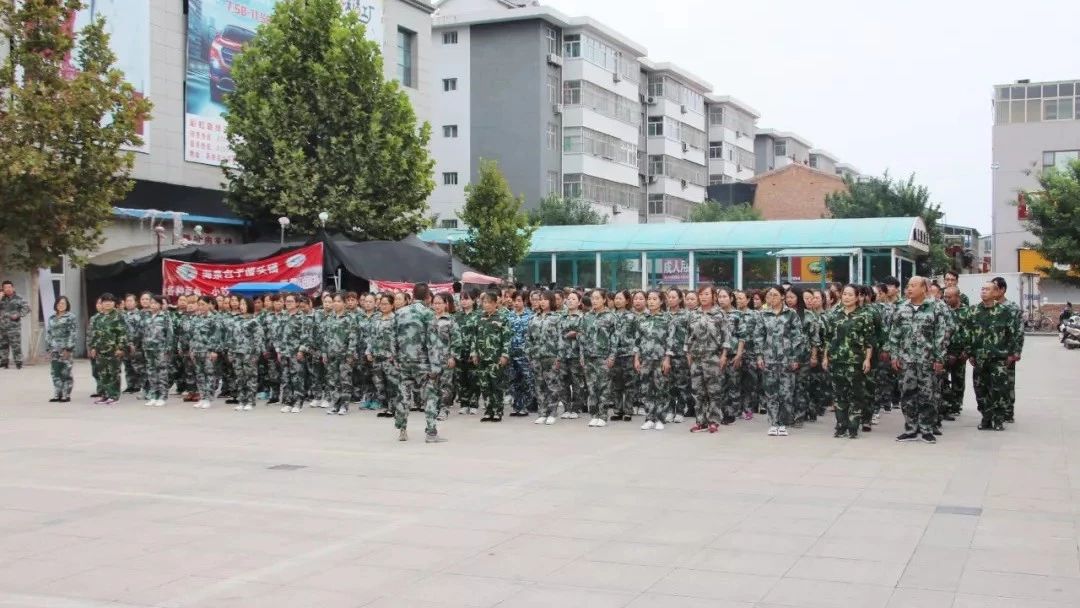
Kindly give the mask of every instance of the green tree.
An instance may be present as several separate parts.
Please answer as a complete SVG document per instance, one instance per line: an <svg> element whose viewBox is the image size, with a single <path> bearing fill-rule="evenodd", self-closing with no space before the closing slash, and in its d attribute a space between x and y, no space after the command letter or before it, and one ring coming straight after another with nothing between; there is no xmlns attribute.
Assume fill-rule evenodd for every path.
<svg viewBox="0 0 1080 608"><path fill-rule="evenodd" d="M466 202L459 216L468 226L466 241L461 245L460 255L463 261L483 272L503 276L507 269L516 266L528 253L532 235L536 228L522 210L523 198L513 196L508 183L500 171L495 161L481 159L478 182L466 186Z"/></svg>
<svg viewBox="0 0 1080 608"><path fill-rule="evenodd" d="M533 224L543 226L578 225L597 225L607 223L608 217L599 213L586 201L579 199L568 199L553 194L540 200L539 205L528 212L529 219Z"/></svg>
<svg viewBox="0 0 1080 608"><path fill-rule="evenodd" d="M850 176L844 178L847 189L826 195L825 203L830 216L836 218L909 217L921 217L926 225L930 244L930 254L917 260L917 271L922 274L940 273L954 268L953 260L946 254L940 220L944 217L939 204L930 202L929 191L926 186L916 184L914 174L906 180L893 180L887 172L881 177L862 178L857 180Z"/></svg>
<svg viewBox="0 0 1080 608"><path fill-rule="evenodd" d="M729 205L725 205L713 200L709 200L695 206L690 212L689 222L714 222L737 221L757 221L763 219L759 211L747 203Z"/></svg>
<svg viewBox="0 0 1080 608"><path fill-rule="evenodd" d="M383 80L383 61L377 44L364 38L365 29L353 11L342 11L340 0L282 0L232 66L236 91L226 96L229 143L235 153L235 166L223 168L229 183L225 201L242 217L259 220L287 216L300 231L318 228L320 211L330 212L327 228L347 233L358 229L371 238L396 240L429 226L426 201L435 186L432 177L433 162L427 151L431 128L426 122L419 126L410 101L397 82Z"/></svg>
<svg viewBox="0 0 1080 608"><path fill-rule="evenodd" d="M1039 176L1040 192L1026 193L1029 217L1026 225L1039 240L1028 244L1053 264L1063 265L1066 269L1053 266L1042 268L1051 278L1074 285L1080 285L1080 161L1072 161L1066 169L1049 169Z"/></svg>
<svg viewBox="0 0 1080 608"><path fill-rule="evenodd" d="M52 266L64 255L77 264L104 242L103 230L112 217L112 205L124 198L134 185L129 176L133 166L133 154L121 148L142 145L137 129L140 122L148 119L152 104L138 94L114 65L116 60L100 17L82 29L75 41L68 28L69 17L82 7L80 0L22 0L18 2L0 2L0 38L10 50L0 66L0 88L3 92L0 134L0 266L26 270ZM65 73L65 57L74 57L75 73Z"/></svg>

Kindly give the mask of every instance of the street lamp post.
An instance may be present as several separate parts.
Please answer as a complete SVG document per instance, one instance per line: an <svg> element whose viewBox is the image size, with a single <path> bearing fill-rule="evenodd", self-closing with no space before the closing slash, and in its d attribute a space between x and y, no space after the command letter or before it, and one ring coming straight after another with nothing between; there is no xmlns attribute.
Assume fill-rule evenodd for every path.
<svg viewBox="0 0 1080 608"><path fill-rule="evenodd" d="M286 228L290 223L290 218L283 216L278 218L278 222L280 226L280 244L284 245L284 237Z"/></svg>

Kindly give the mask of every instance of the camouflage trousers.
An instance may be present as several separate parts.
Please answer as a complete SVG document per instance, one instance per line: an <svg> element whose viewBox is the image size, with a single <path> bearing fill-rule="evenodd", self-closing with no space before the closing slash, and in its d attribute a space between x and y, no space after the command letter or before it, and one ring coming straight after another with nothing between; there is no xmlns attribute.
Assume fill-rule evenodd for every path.
<svg viewBox="0 0 1080 608"><path fill-rule="evenodd" d="M625 416L633 415L634 401L638 393L638 374L634 368L634 357L629 355L615 357L614 367L610 370L610 395L609 402L615 414Z"/></svg>
<svg viewBox="0 0 1080 608"><path fill-rule="evenodd" d="M69 398L73 387L72 364L71 354L69 353L67 357L62 356L62 352L54 351L50 353L50 373L54 390L54 397L61 398Z"/></svg>
<svg viewBox="0 0 1080 608"><path fill-rule="evenodd" d="M638 373L638 393L642 395L642 399L645 404L646 420L653 422L664 422L670 406L670 395L667 376L663 375L663 361L659 359L641 359L641 367Z"/></svg>
<svg viewBox="0 0 1080 608"><path fill-rule="evenodd" d="M304 378L304 368L303 361L299 361L293 356L282 356L280 363L280 399L282 404L292 407L303 407L305 395Z"/></svg>
<svg viewBox="0 0 1080 608"><path fill-rule="evenodd" d="M369 399L373 399L372 380L372 364L361 355L353 370L352 379L352 400L357 402Z"/></svg>
<svg viewBox="0 0 1080 608"><path fill-rule="evenodd" d="M824 414L829 400L830 385L827 373L821 368L819 364L812 367L807 364L800 368L800 379L797 408L795 419L814 419Z"/></svg>
<svg viewBox="0 0 1080 608"><path fill-rule="evenodd" d="M585 379L584 367L579 359L575 358L559 359L560 385L561 392L560 396L566 412L581 413L586 405L587 386Z"/></svg>
<svg viewBox="0 0 1080 608"><path fill-rule="evenodd" d="M504 369L495 361L481 361L475 366L474 373L478 393L485 401L485 407L484 412L485 416L491 416L497 418L502 418L504 411L503 399L504 395Z"/></svg>
<svg viewBox="0 0 1080 608"><path fill-rule="evenodd" d="M610 405L610 394L609 390L610 380L610 371L607 365L607 359L600 357L590 357L584 359L584 367L587 390L587 401L588 411L591 417L599 419L605 418Z"/></svg>
<svg viewBox="0 0 1080 608"><path fill-rule="evenodd" d="M260 353L230 353L229 357L234 374L234 391L233 395L240 405L255 405L258 388L258 368L261 357Z"/></svg>
<svg viewBox="0 0 1080 608"><path fill-rule="evenodd" d="M102 396L114 399L118 399L120 395L120 375L121 359L113 353L105 354L100 352L97 357L98 380L100 388L99 392Z"/></svg>
<svg viewBox="0 0 1080 608"><path fill-rule="evenodd" d="M148 399L159 399L163 400L167 398L170 384L172 364L170 353L166 350L149 350L143 352Z"/></svg>
<svg viewBox="0 0 1080 608"><path fill-rule="evenodd" d="M535 407L532 371L528 359L523 355L512 356L508 368L508 377L513 403L513 412L524 412Z"/></svg>
<svg viewBox="0 0 1080 608"><path fill-rule="evenodd" d="M723 383L724 372L719 367L720 355L710 355L703 357L695 357L690 365L690 383L695 405L696 420L699 426L706 426L719 423L721 419L722 400L724 388Z"/></svg>
<svg viewBox="0 0 1080 608"><path fill-rule="evenodd" d="M835 416L836 422L835 429L856 437L863 421L862 416L862 410L865 403L865 375L862 370L861 362L844 362L832 361L830 365L828 378L831 382L832 393L835 397Z"/></svg>
<svg viewBox="0 0 1080 608"><path fill-rule="evenodd" d="M681 352L671 357L671 368L668 383L668 412L672 412L676 415L689 415L690 411L694 409L694 396L691 385L689 363Z"/></svg>
<svg viewBox="0 0 1080 608"><path fill-rule="evenodd" d="M890 409L903 397L897 393L903 393L902 383L897 373L892 369L890 361L883 361L876 359L872 370L874 390L873 396L874 400L873 409L875 413L886 409Z"/></svg>
<svg viewBox="0 0 1080 608"><path fill-rule="evenodd" d="M195 390L193 373L189 357L178 355L173 360L171 366L171 380L176 386L179 392L192 392Z"/></svg>
<svg viewBox="0 0 1080 608"><path fill-rule="evenodd" d="M136 348L134 354L129 350L125 355L123 362L125 385L127 389L137 389L145 393L146 387L146 362L145 355L141 348Z"/></svg>
<svg viewBox="0 0 1080 608"><path fill-rule="evenodd" d="M454 370L454 379L456 396L461 408L471 408L476 409L478 406L478 395L474 369L476 369L467 353L457 358L457 364Z"/></svg>
<svg viewBox="0 0 1080 608"><path fill-rule="evenodd" d="M203 400L213 401L218 380L218 371L216 363L207 352L194 352L191 354L195 376L195 381L198 392Z"/></svg>
<svg viewBox="0 0 1080 608"><path fill-rule="evenodd" d="M901 408L905 418L905 430L909 432L932 433L936 420L936 413L934 401L934 392L936 380L931 361L904 361L899 375L901 398Z"/></svg>
<svg viewBox="0 0 1080 608"><path fill-rule="evenodd" d="M536 400L539 416L552 417L557 415L559 396L562 392L560 385L561 378L560 370L555 367L556 358L546 358L532 361L534 382L536 393Z"/></svg>
<svg viewBox="0 0 1080 608"><path fill-rule="evenodd" d="M387 359L377 359L373 362L372 369L372 398L381 406L387 409L392 409L395 398L395 388L397 384L396 366L393 362Z"/></svg>
<svg viewBox="0 0 1080 608"><path fill-rule="evenodd" d="M353 392L353 378L355 367L352 355L336 354L327 357L327 361L322 365L325 376L325 395L334 411L342 410L347 411Z"/></svg>
<svg viewBox="0 0 1080 608"><path fill-rule="evenodd" d="M738 386L739 390L739 401L743 408L744 412L756 413L759 411L760 403L761 370L757 369L755 357L748 357L744 360L739 372Z"/></svg>
<svg viewBox="0 0 1080 608"><path fill-rule="evenodd" d="M321 354L313 353L311 357L306 358L305 374L306 398L320 400L318 399L329 398L326 395L326 366L322 360Z"/></svg>
<svg viewBox="0 0 1080 608"><path fill-rule="evenodd" d="M430 377L427 383L427 402L425 408L425 413L432 407L429 401L434 400L434 407L437 415L447 415L453 404L455 396L454 391L454 374L452 369L443 368Z"/></svg>
<svg viewBox="0 0 1080 608"><path fill-rule="evenodd" d="M220 395L236 399L237 396L236 377L235 367L232 359L233 357L232 353L222 353L218 355L217 366L217 373L220 380Z"/></svg>
<svg viewBox="0 0 1080 608"><path fill-rule="evenodd" d="M861 421L863 425L871 425L875 413L877 413L876 406L876 386L874 376L876 369L872 367L871 372L860 376L862 387L862 392Z"/></svg>
<svg viewBox="0 0 1080 608"><path fill-rule="evenodd" d="M1005 416L1006 420L1010 420L1014 419L1015 413L1015 395L1016 373L1015 365L1012 367L1007 367L1006 389L1007 393L1007 399L1005 409Z"/></svg>
<svg viewBox="0 0 1080 608"><path fill-rule="evenodd" d="M984 424L1002 424L1008 416L1008 410L1011 386L1009 380L1010 369L1004 360L977 360L973 368L973 386L979 410Z"/></svg>
<svg viewBox="0 0 1080 608"><path fill-rule="evenodd" d="M19 323L9 323L0 324L0 364L8 364L9 360L9 349L13 362L18 364L23 362L21 346L21 327Z"/></svg>
<svg viewBox="0 0 1080 608"><path fill-rule="evenodd" d="M411 361L399 361L397 371L397 398L394 402L394 408L395 428L402 429L407 428L409 411L417 402L426 400L426 387L431 367L426 363ZM437 411L430 416L433 421Z"/></svg>
<svg viewBox="0 0 1080 608"><path fill-rule="evenodd" d="M736 368L730 361L722 371L721 414L730 419L734 419L746 409L741 400L742 394L739 384L742 375L741 368L745 363L741 362L740 368Z"/></svg>
<svg viewBox="0 0 1080 608"><path fill-rule="evenodd" d="M795 401L796 377L797 372L791 370L788 364L781 363L768 363L762 373L763 400L768 416L769 426L785 426L791 423L793 419L793 410Z"/></svg>
<svg viewBox="0 0 1080 608"><path fill-rule="evenodd" d="M959 358L951 363L946 363L943 381L941 390L942 404L944 408L943 414L947 413L955 416L961 413L966 381L966 360Z"/></svg>
<svg viewBox="0 0 1080 608"><path fill-rule="evenodd" d="M95 386L94 395L102 395L102 389L98 361L97 357L90 360L92 377L95 382Z"/></svg>

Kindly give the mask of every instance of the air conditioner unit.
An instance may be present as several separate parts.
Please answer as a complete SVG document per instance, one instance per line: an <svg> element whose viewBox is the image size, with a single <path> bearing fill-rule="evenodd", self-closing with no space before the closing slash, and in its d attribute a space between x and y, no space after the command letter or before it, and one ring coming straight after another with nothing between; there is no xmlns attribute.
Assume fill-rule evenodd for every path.
<svg viewBox="0 0 1080 608"><path fill-rule="evenodd" d="M622 79L621 75L617 72L613 72L612 74L612 78L613 82L618 83L622 81Z"/></svg>
<svg viewBox="0 0 1080 608"><path fill-rule="evenodd" d="M655 97L653 96L647 96L645 99L645 103L648 105L656 105L657 102Z"/></svg>
<svg viewBox="0 0 1080 608"><path fill-rule="evenodd" d="M655 175L649 175L648 178L648 183L653 184L657 183L657 176Z"/></svg>
<svg viewBox="0 0 1080 608"><path fill-rule="evenodd" d="M685 114L688 113L688 109L686 105L684 104L680 106L680 109L681 113Z"/></svg>
<svg viewBox="0 0 1080 608"><path fill-rule="evenodd" d="M552 109L553 113L557 115L561 115L563 112L563 104L561 104L555 103L557 104L553 104Z"/></svg>
<svg viewBox="0 0 1080 608"><path fill-rule="evenodd" d="M682 189L687 189L688 185L688 184L687 180L683 179L682 181L681 179L681 185Z"/></svg>
<svg viewBox="0 0 1080 608"><path fill-rule="evenodd" d="M685 152L689 151L689 147L688 143L684 142L682 142L682 148L683 152Z"/></svg>
<svg viewBox="0 0 1080 608"><path fill-rule="evenodd" d="M549 53L547 56L547 62L552 65L559 66L559 67L563 66L563 57L555 53Z"/></svg>

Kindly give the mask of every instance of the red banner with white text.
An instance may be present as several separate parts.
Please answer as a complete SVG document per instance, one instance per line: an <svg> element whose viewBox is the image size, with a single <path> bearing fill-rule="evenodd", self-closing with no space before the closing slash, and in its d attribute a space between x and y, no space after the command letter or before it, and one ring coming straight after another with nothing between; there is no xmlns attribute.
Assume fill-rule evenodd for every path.
<svg viewBox="0 0 1080 608"><path fill-rule="evenodd" d="M323 243L318 243L257 261L237 264L216 264L189 262L171 259L162 259L163 295L170 298L182 295L206 295L215 296L229 293L230 288L238 283L261 282L289 282L297 285L309 293L322 289L323 277Z"/></svg>

